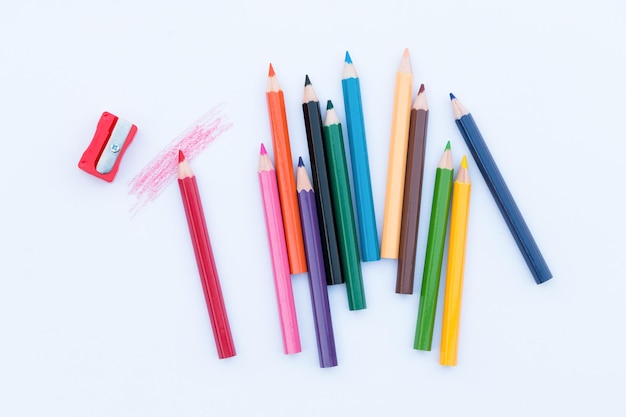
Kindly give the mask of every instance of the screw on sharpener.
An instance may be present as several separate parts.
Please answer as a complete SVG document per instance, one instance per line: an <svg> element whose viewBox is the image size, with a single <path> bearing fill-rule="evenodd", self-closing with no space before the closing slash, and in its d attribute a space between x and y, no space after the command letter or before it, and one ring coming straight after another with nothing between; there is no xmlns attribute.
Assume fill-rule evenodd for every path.
<svg viewBox="0 0 626 417"><path fill-rule="evenodd" d="M88 147L83 154L77 167L97 177L109 182L113 181L119 167L122 156L133 139L137 129L135 125L108 112L103 112L98 124L92 140Z"/></svg>

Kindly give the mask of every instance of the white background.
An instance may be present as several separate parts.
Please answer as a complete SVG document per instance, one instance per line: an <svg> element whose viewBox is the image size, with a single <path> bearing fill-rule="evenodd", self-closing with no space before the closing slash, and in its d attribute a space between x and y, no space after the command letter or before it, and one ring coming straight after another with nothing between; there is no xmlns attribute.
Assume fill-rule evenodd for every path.
<svg viewBox="0 0 626 417"><path fill-rule="evenodd" d="M622 168L626 153L623 130L626 69L626 7L621 1L495 1L309 2L295 1L3 2L0 8L0 209L0 416L274 416L487 415L491 416L624 415L626 290ZM368 310L348 312L345 286L329 288L339 362L338 368L319 369L306 274L292 276L303 349L298 355L283 355L256 168L260 141L272 149L265 97L268 64L272 61L285 93L293 156L308 156L300 104L305 74L309 74L322 103L331 98L344 119L340 79L345 51L349 50L361 79L377 221L381 232L395 71L404 48L409 47L415 76L414 92L425 82L430 114L415 295L395 295L396 262L389 259L363 265ZM472 112L555 277L537 287L471 157L469 161L473 182L459 366L445 369L438 364L442 304L440 299L432 353L412 350L435 165L449 139L456 167L467 149L452 119L448 93L453 92ZM132 217L128 183L155 154L205 112L221 102L234 126L194 160L238 356L218 361L177 185ZM81 171L76 165L105 109L136 124L139 129L111 185Z"/></svg>

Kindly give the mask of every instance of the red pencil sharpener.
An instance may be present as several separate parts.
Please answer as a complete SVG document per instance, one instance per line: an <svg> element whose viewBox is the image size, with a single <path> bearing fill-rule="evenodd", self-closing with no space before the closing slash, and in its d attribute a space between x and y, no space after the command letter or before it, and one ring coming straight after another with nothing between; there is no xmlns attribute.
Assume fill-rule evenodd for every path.
<svg viewBox="0 0 626 417"><path fill-rule="evenodd" d="M92 141L84 152L77 166L86 172L106 181L112 182L118 170L123 155L132 141L137 130L135 125L108 112L103 112L96 129Z"/></svg>

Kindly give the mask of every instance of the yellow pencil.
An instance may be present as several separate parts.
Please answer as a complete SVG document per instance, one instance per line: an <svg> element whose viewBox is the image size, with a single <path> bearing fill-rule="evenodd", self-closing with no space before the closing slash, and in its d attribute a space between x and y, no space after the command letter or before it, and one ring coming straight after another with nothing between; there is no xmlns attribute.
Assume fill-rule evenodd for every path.
<svg viewBox="0 0 626 417"><path fill-rule="evenodd" d="M460 322L462 291L466 240L469 210L471 185L466 157L464 155L453 186L448 255L442 331L442 336L440 354L440 364L446 366L455 366L457 362L457 357Z"/></svg>
<svg viewBox="0 0 626 417"><path fill-rule="evenodd" d="M381 257L396 259L398 255L401 217L404 187L409 125L412 100L412 90L413 76L409 53L408 49L405 49L396 75L391 130L385 203L381 245Z"/></svg>

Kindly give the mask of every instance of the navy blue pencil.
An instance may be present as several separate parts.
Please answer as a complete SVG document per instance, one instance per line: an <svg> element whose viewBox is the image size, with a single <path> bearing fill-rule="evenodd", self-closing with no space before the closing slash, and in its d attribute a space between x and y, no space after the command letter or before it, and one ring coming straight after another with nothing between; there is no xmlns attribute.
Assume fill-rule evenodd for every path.
<svg viewBox="0 0 626 417"><path fill-rule="evenodd" d="M549 269L506 184L475 122L471 114L458 100L454 95L450 93L454 117L457 125L484 179L496 202L537 284L545 282L552 278L552 274Z"/></svg>

